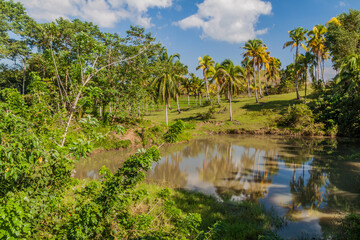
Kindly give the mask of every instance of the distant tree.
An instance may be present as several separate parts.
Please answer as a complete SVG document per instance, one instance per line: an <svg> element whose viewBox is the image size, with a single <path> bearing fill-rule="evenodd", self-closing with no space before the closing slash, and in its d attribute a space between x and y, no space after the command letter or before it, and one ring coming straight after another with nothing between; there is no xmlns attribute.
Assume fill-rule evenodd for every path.
<svg viewBox="0 0 360 240"><path fill-rule="evenodd" d="M174 54L169 56L166 50L163 50L162 54L160 55L159 60L162 70L159 75L154 78L150 85L156 89L157 96L160 101L165 103L166 126L168 126L168 106L171 98L175 99L179 91L177 84L176 76L176 72L174 66L174 62L175 58L179 58L181 56L178 54Z"/></svg>
<svg viewBox="0 0 360 240"><path fill-rule="evenodd" d="M284 48L291 46L291 49L296 48L295 62L295 66L296 64L297 58L299 54L299 46L300 46L305 50L307 50L306 46L302 43L305 41L307 41L306 32L307 34L308 30L301 28L303 27L299 27L289 31L289 36L291 39L291 40L285 43L283 47ZM299 91L298 86L298 77L296 74L295 77L296 89L297 99L300 99Z"/></svg>
<svg viewBox="0 0 360 240"><path fill-rule="evenodd" d="M206 88L206 97L208 101L210 101L209 90L208 76L208 72L211 72L212 68L213 68L215 63L210 56L206 55L204 55L203 58L199 57L199 61L196 70L201 69L203 70L203 74L205 82Z"/></svg>
<svg viewBox="0 0 360 240"><path fill-rule="evenodd" d="M245 80L245 73L243 69L239 66L238 65L234 65L232 61L229 59L227 59L222 62L215 75L218 76L222 76L223 82L220 91L226 91L228 96L229 104L230 121L234 120L233 119L232 112L232 97L235 92L240 88L241 84L241 80Z"/></svg>
<svg viewBox="0 0 360 240"><path fill-rule="evenodd" d="M246 42L244 47L245 51L243 55L246 59L250 59L253 65L253 69L254 69L253 73L253 77L255 86L255 93L256 103L259 103L258 95L257 93L256 72L255 70L257 65L257 69L259 73L260 69L260 66L261 60L264 50L262 41L258 39L253 39L255 40L250 40ZM261 86L259 86L260 90Z"/></svg>

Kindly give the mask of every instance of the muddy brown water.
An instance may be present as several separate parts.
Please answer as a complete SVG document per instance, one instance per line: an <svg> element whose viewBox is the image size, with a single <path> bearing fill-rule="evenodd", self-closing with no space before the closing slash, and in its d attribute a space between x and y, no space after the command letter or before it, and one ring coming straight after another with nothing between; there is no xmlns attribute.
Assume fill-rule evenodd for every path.
<svg viewBox="0 0 360 240"><path fill-rule="evenodd" d="M230 200L235 201L249 200L261 202L267 209L275 211L278 215L286 217L288 224L278 232L283 238L292 239L301 237L316 238L329 238L338 218L349 212L360 212L360 157L355 156L360 153L360 141L347 139L301 138L292 138L269 136L217 135L198 138L186 143L166 145L161 148L161 159L147 175L147 180L212 195L220 201ZM80 179L89 178L99 178L98 171L104 164L114 172L120 167L122 163L133 151L125 151L109 151L95 154L77 163L75 176Z"/></svg>

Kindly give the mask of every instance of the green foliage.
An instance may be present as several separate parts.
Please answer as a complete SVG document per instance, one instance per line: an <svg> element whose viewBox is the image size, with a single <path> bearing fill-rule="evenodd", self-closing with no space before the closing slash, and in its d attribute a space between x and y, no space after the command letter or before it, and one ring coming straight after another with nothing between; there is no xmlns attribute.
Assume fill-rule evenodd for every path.
<svg viewBox="0 0 360 240"><path fill-rule="evenodd" d="M295 105L289 106L287 112L277 119L277 125L281 127L287 128L294 132L299 133L303 135L322 135L324 127L322 123L315 123L314 115L308 105L302 104Z"/></svg>
<svg viewBox="0 0 360 240"><path fill-rule="evenodd" d="M327 31L326 36L326 46L330 51L332 56L332 60L336 69L339 69L341 65L344 61L346 57L354 53L359 54L360 52L360 47L359 43L360 39L360 10L352 10L350 9L348 13L343 13L336 17L339 24L333 22L329 22Z"/></svg>
<svg viewBox="0 0 360 240"><path fill-rule="evenodd" d="M341 223L338 228L337 231L336 239L341 240L351 239L355 240L359 240L360 238L360 215L358 214L351 214L347 216L341 221Z"/></svg>
<svg viewBox="0 0 360 240"><path fill-rule="evenodd" d="M211 119L214 118L216 111L216 110L215 106L211 106L213 107L210 107L208 111L203 113L199 113L198 116L199 119L206 121Z"/></svg>
<svg viewBox="0 0 360 240"><path fill-rule="evenodd" d="M180 137L181 134L183 133L185 126L183 122L184 121L178 120L175 123L170 126L168 130L164 135L164 140L169 143L175 143L179 141Z"/></svg>
<svg viewBox="0 0 360 240"><path fill-rule="evenodd" d="M141 128L141 130L137 130L136 133L140 136L142 143L142 144L144 147L150 144L160 144L162 140L162 136L164 132L163 128L159 126L154 126L149 128L145 127Z"/></svg>

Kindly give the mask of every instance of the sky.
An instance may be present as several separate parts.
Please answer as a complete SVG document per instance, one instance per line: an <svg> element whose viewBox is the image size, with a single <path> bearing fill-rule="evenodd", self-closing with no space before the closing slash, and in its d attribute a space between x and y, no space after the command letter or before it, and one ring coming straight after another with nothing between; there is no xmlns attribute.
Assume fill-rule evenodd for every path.
<svg viewBox="0 0 360 240"><path fill-rule="evenodd" d="M284 43L289 40L288 31L300 26L309 29L318 24L326 24L331 18L351 9L360 9L360 0L221 0L84 0L19 0L26 8L29 15L39 22L48 22L60 17L71 19L76 18L86 21L90 21L98 25L104 32L117 33L124 35L131 25L138 25L153 33L156 37L168 50L169 54L179 53L181 61L189 67L189 71L201 76L201 71L196 71L199 56L210 55L217 63L229 58L236 64L241 63L244 43L248 40L256 38L261 39L267 46L272 56L280 59L284 68L293 61L294 52L289 48L283 49ZM334 74L329 60L326 66L326 79L331 78Z"/></svg>

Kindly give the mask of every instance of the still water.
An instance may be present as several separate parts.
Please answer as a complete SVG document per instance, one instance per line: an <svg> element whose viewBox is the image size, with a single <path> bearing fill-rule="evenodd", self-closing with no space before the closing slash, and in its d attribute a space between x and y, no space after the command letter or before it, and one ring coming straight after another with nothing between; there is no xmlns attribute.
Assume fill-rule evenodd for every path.
<svg viewBox="0 0 360 240"><path fill-rule="evenodd" d="M148 181L163 182L171 186L197 191L212 195L220 201L230 200L235 201L249 200L261 202L268 210L273 209L279 216L285 216L288 224L278 232L282 237L291 239L301 237L327 238L331 233L336 219L349 212L360 212L360 154L360 141L343 139L292 138L261 136L225 136L221 135L195 139L187 143L164 146L161 149L161 161L153 166L147 177ZM108 167L114 172L131 153L126 151L109 151L93 155L88 159L78 162L76 168L76 177L81 179L86 178L98 178L98 171L103 164Z"/></svg>

